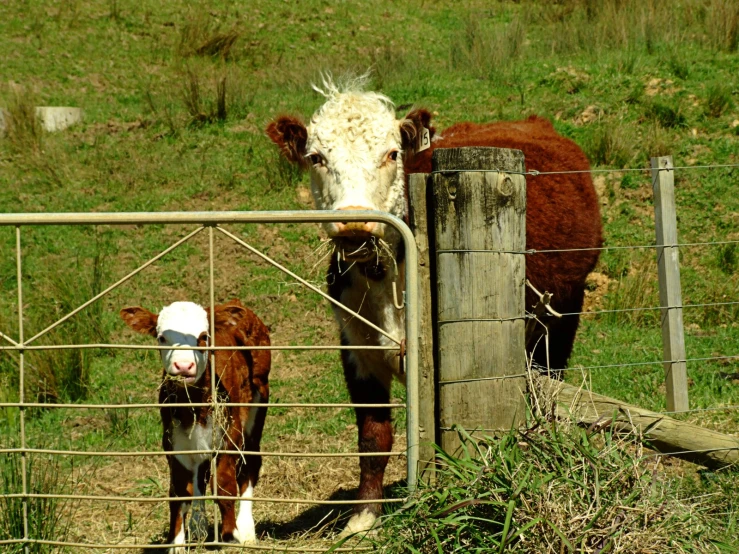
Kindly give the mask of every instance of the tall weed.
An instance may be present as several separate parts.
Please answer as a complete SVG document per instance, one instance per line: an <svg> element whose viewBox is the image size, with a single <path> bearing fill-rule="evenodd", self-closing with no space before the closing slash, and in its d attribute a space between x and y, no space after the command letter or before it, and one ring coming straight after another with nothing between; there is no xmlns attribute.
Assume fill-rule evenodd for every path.
<svg viewBox="0 0 739 554"><path fill-rule="evenodd" d="M78 401L86 398L89 391L91 364L96 352L89 349L65 349L34 350L28 353L28 393L43 402ZM77 280L72 280L67 276L53 273L48 276L48 303L29 314L33 328L40 330L63 317L103 290L109 273L107 268L105 255L98 252L89 262L90 267L86 267L83 260L77 259ZM97 301L50 332L40 340L45 344L55 346L70 344L105 343L109 341L110 328L102 301ZM85 270L89 270L89 276L85 277Z"/></svg>
<svg viewBox="0 0 739 554"><path fill-rule="evenodd" d="M24 539L24 505L23 498L2 496L22 493L22 467L20 455L12 454L0 456L0 541ZM71 518L67 517L70 506L67 500L46 497L40 498L33 497L26 499L26 514L29 538L44 541L65 541L68 533ZM26 469L28 493L42 495L66 493L68 486L68 481L58 462L53 460L41 460L29 456ZM55 551L59 547L33 542L26 545L19 543L3 545L3 552L10 554L19 554L25 551L35 554L43 554Z"/></svg>
<svg viewBox="0 0 739 554"><path fill-rule="evenodd" d="M616 286L611 288L605 298L604 309L610 311L602 316L609 324L628 324L638 326L651 326L659 323L659 310L651 309L659 306L659 295L656 262L650 249L649 253L636 253L629 263L628 269L619 277Z"/></svg>
<svg viewBox="0 0 739 554"><path fill-rule="evenodd" d="M462 29L453 40L451 45L450 58L452 68L468 70L476 77L482 79L490 79L507 75L519 59L525 54L526 34L525 26L522 20L518 18L504 25L486 23L485 18L475 13L470 13L465 21Z"/></svg>

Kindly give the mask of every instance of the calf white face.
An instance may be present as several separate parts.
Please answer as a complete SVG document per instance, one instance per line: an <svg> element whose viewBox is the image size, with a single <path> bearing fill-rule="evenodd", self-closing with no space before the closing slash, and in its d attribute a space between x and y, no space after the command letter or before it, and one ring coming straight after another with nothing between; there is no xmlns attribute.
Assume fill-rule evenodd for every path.
<svg viewBox="0 0 739 554"><path fill-rule="evenodd" d="M393 103L385 96L374 92L349 91L341 92L328 80L324 85L326 91L315 88L328 99L315 113L306 128L298 119L286 116L279 118L268 126L267 133L288 159L310 170L311 186L316 208L326 210L376 210L388 212L402 218L406 211L405 178L403 167L403 149L414 142L417 132L414 122L408 118L396 119ZM383 223L364 222L326 223L327 234L341 247L346 258L361 259L371 257L376 249L376 244L381 238L393 243L400 237Z"/></svg>
<svg viewBox="0 0 739 554"><path fill-rule="evenodd" d="M199 305L189 302L176 302L162 309L157 320L157 340L161 346L207 346L209 326L207 312ZM188 384L197 382L204 374L207 364L207 352L198 350L160 350L163 365L167 374Z"/></svg>
<svg viewBox="0 0 739 554"><path fill-rule="evenodd" d="M161 346L178 346L203 347L209 345L209 325L207 312L200 306L191 302L176 302L164 308L157 315L139 307L126 308L119 312L124 321L134 330L155 337ZM207 352L200 350L175 350L163 349L159 351L166 374L185 384L193 384L201 379L207 367Z"/></svg>

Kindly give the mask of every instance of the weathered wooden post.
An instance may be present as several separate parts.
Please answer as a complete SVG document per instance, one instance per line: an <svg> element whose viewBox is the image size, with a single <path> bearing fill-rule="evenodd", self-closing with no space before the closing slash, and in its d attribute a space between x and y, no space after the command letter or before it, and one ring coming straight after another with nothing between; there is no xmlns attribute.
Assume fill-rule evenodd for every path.
<svg viewBox="0 0 739 554"><path fill-rule="evenodd" d="M452 149L436 149L433 155L433 195L436 257L439 397L439 444L449 453L459 446L458 436L452 429L453 424L490 435L511 429L525 421L526 378L522 376L526 369L524 313L526 189L523 152L516 150L477 147Z"/></svg>
<svg viewBox="0 0 739 554"><path fill-rule="evenodd" d="M674 185L674 174L672 156L651 158L652 177L654 200L657 253L662 324L663 354L666 386L667 411L681 411L689 409L681 291Z"/></svg>
<svg viewBox="0 0 739 554"><path fill-rule="evenodd" d="M419 336L419 416L421 444L419 450L419 475L428 481L433 480L433 463L436 451L433 446L438 440L436 434L436 376L435 371L432 302L433 277L432 262L433 253L430 249L429 230L429 221L427 205L428 174L410 174L409 179L409 225L414 234L418 251L419 267L419 297L420 305Z"/></svg>

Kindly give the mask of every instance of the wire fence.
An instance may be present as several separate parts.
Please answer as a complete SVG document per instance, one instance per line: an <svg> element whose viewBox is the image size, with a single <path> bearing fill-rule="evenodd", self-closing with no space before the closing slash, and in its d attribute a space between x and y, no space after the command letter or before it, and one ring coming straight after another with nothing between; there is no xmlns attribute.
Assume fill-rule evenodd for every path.
<svg viewBox="0 0 739 554"><path fill-rule="evenodd" d="M418 401L417 380L418 333L416 315L418 290L414 242L409 229L396 218L376 212L333 212L308 212L125 214L30 214L0 215L0 224L16 227L18 299L18 336L0 330L1 351L15 352L19 357L19 402L1 402L0 408L19 409L19 448L0 448L0 455L20 455L22 473L21 492L0 495L4 499L19 499L23 501L23 538L0 541L0 545L46 545L73 548L108 549L163 549L171 547L165 544L125 544L42 540L30 535L28 524L28 500L51 498L105 502L162 503L176 498L168 495L142 496L61 494L38 494L29 491L27 456L34 455L125 458L135 456L155 458L170 454L229 453L234 451L194 450L166 453L162 451L102 451L35 448L28 444L26 428L26 411L33 408L87 410L159 410L159 404L136 403L54 404L27 401L25 397L24 356L26 352L51 349L121 349L154 351L172 347L98 343L46 345L32 344L199 233L208 230L209 242L211 310L215 306L213 276L213 235L217 233L230 239L250 253L288 275L298 283L336 305L342 306L317 287L226 229L222 225L239 223L342 221L383 221L401 230L407 253L406 290L406 344L407 402L361 406L407 410L407 450L381 453L337 452L297 452L261 451L262 456L331 458L387 455L407 458L408 489L412 491L417 479L419 432L415 412ZM48 225L88 225L163 224L195 224L196 228L89 300L31 337L25 339L23 328L24 311L21 230L25 226ZM608 245L590 249L564 249L508 251L488 250L484 252L513 253L528 256L542 256L587 250L610 251L629 251L674 248L702 248L739 245L739 240L707 240L690 242ZM604 364L582 365L564 369L565 372L597 372L680 363L739 361L739 351L726 354ZM591 318L614 314L628 314L671 309L732 308L739 305L739 296L718 302L687 302L676 305L635 306L562 313L563 317L581 316ZM283 344L266 347L249 347L250 350L267 349L276 351L317 350L399 350L401 340L352 311L350 316L358 318L397 345L384 347L355 347L343 345L311 345L299 346ZM287 409L343 409L357 407L351 403L281 403L257 402L248 405ZM353 505L359 501L344 500L262 497L252 499L259 502L336 505ZM739 410L739 405L732 403L723 406L705 406L684 410L661 410L664 415L687 414ZM325 548L256 545L247 547L256 550L276 550L290 552L323 552ZM672 167L669 171L723 170L739 168L739 163L717 165ZM616 173L652 171L646 167L614 170L596 170L592 173ZM528 371L513 375L465 380L470 381L499 380L528 376ZM575 173L570 171L544 172L530 170L522 173L531 178L554 173ZM211 351L239 349L233 347L208 346L197 349ZM236 407L244 404L219 402L214 400L220 407ZM402 503L406 498L392 498L377 502ZM215 500L229 497L204 495L205 500ZM333 550L338 552L358 549L341 547ZM532 319L533 314L524 314L518 319ZM211 405L206 403L193 403L193 407ZM226 546L211 541L208 546ZM257 453L243 450L244 455ZM438 386L449 384L442 380ZM489 321L503 321L492 317Z"/></svg>
<svg viewBox="0 0 739 554"><path fill-rule="evenodd" d="M18 354L19 402L1 402L0 408L17 409L19 413L18 447L0 449L0 455L20 457L20 487L18 492L2 492L0 498L6 505L16 499L21 501L22 537L0 541L0 545L20 545L26 552L33 545L96 549L170 549L172 544L117 544L113 542L88 542L54 541L32 536L28 520L38 514L29 514L29 502L33 500L64 500L156 504L178 499L175 495L101 495L38 493L29 491L29 457L37 455L83 458L154 458L177 455L208 455L212 457L211 478L217 483L215 460L217 455L255 455L284 458L359 458L373 456L406 457L407 491L411 494L417 482L419 431L417 416L418 394L415 385L418 379L417 261L412 233L403 222L391 215L378 212L233 212L133 214L0 214L0 226L15 226L18 333L15 338L6 332L0 334L5 343L0 350ZM215 414L219 408L264 407L307 410L370 407L406 410L406 448L402 451L378 452L328 452L250 451L239 448L225 449L216 447L205 449L162 451L133 450L129 451L39 448L30 445L26 426L27 410L32 408L86 410L149 410L162 408L159 403L47 403L26 401L26 352L53 350L123 349L128 350L197 350L210 352L210 371L215 374L214 353L220 350L318 351L322 350L365 351L400 351L402 347L405 358L404 368L407 378L406 402L377 404L294 402L256 402L246 403L224 402L214 393L212 402L167 403L167 407L210 407ZM387 338L390 346L304 345L286 345L237 347L212 345L194 347L123 344L32 344L68 321L74 316L203 231L208 233L209 284L211 327L215 304L214 263L214 234L219 233L329 302ZM337 221L379 221L395 227L401 234L407 252L403 302L407 340L393 335L337 301L317 287L221 226L228 223L272 223L323 222ZM168 224L195 224L196 228L102 291L29 338L25 338L24 329L23 260L22 227L42 225L131 225ZM252 496L239 499L260 502L334 506L383 503L394 504L405 502L405 497L374 500L346 500ZM285 546L245 545L248 549L311 552L323 552L326 548L293 548ZM187 542L184 546L227 546L215 540L205 543L201 540ZM233 496L210 494L206 492L200 500L234 500ZM218 516L213 521L213 536L218 537ZM334 548L333 551L347 551L351 548ZM212 374L211 383L217 383L216 377Z"/></svg>
<svg viewBox="0 0 739 554"><path fill-rule="evenodd" d="M737 258L739 241L734 238L739 230L739 226L725 231L729 235L715 240L659 241L644 243L611 244L607 235L605 245L587 248L554 248L496 249L451 249L435 250L434 254L456 253L507 254L521 255L529 259L533 257L584 252L614 253L655 250L658 261L663 252L703 251L707 249L724 248ZM676 364L687 364L689 374L697 378L706 376L705 364L732 364L739 361L739 342L728 340L715 349L723 351L706 355L656 356L651 359L635 361L615 361L611 363L577 363L577 356L572 366L556 371L560 377L570 374L585 374L588 381L607 372L615 373L631 369L663 367L665 380ZM639 305L624 306L622 300L618 306L592 307L578 311L568 311L555 315L563 318L574 317L593 319L611 317L615 320L620 316L638 316L658 311L662 315L655 318L656 326L651 327L655 332L660 333L660 323L673 311L722 310L728 326L735 325L739 319L730 316L739 313L739 287L724 287L723 299L719 301L674 302L674 301L646 303L644 298L638 298ZM483 170L474 169L471 173L499 173L523 175L532 180L545 176L590 173L621 177L629 173L652 173L652 190L657 197L661 176L700 171L722 171L724 179L732 179L739 185L738 172L739 164L721 164L682 166L673 166L670 158L658 158L661 165L644 168L602 169L587 171L540 171L533 169L519 172L494 168ZM693 415L722 412L737 413L739 406L736 402L737 395L731 393L731 377L739 381L739 372L720 375L715 366L711 372L719 380L724 379L728 386L713 387L724 392L724 405L710 405L710 402L722 403L720 398L707 399L704 392L698 400L691 400L692 406L682 409L671 409L653 408L657 413L665 415ZM491 381L502 381L529 377L529 370L513 371L505 375L443 380L438 382L439 387L461 383L471 383ZM554 315L546 313L542 315L528 312L519 316L465 319L464 322L508 322L517 320L538 321L544 325L554 320ZM621 286L627 276L621 278L609 279L609 285ZM648 332L651 322L637 324L642 335ZM460 170L442 169L431 173L456 174ZM609 286L607 294L612 297L620 291ZM532 368L547 373L548 368L532 364ZM454 319L439 321L440 325L462 321ZM656 264L652 280L657 281L657 269ZM723 428L724 432L735 433L733 428ZM628 356L621 351L617 357L622 359ZM670 454L684 454L692 451L679 451ZM628 380L634 382L639 378L635 376ZM655 396L653 392L650 399L654 404ZM660 288L664 284L660 275ZM676 186L675 190L679 193L680 187ZM735 446L727 450L738 450ZM710 188L705 194L710 196ZM592 360L598 358L587 356Z"/></svg>

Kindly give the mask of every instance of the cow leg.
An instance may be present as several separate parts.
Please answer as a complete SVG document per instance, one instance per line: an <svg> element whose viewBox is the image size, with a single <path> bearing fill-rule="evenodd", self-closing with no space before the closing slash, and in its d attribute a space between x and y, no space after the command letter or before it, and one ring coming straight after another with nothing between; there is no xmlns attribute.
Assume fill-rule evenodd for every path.
<svg viewBox="0 0 739 554"><path fill-rule="evenodd" d="M237 493L236 480L236 454L219 454L216 466L216 474L218 482L215 488L217 496L224 496L231 497L215 501L221 513L221 541L235 543L234 533L236 526L235 498Z"/></svg>
<svg viewBox="0 0 739 554"><path fill-rule="evenodd" d="M367 408L357 407L355 411L358 430L358 445L360 453L377 452L387 452L391 450L393 441L393 433L390 408ZM390 375L387 385L371 375L360 375L352 353L347 351L341 351L345 377L352 401L357 404L389 404ZM388 462L388 456L361 456L360 461L360 479L358 501L378 500L383 497L383 481L385 469ZM381 512L381 504L377 503L357 504L353 515L348 522L344 532L349 533L364 531L370 529Z"/></svg>
<svg viewBox="0 0 739 554"><path fill-rule="evenodd" d="M178 462L174 456L168 456L168 460L170 467L170 483L169 496L178 498L175 500L171 500L169 504L170 508L170 525L167 539L167 543L174 546L168 550L169 554L184 554L186 550L184 546L186 539L185 527L184 523L191 504L190 500L193 492L193 474ZM182 498L187 500L180 500Z"/></svg>

